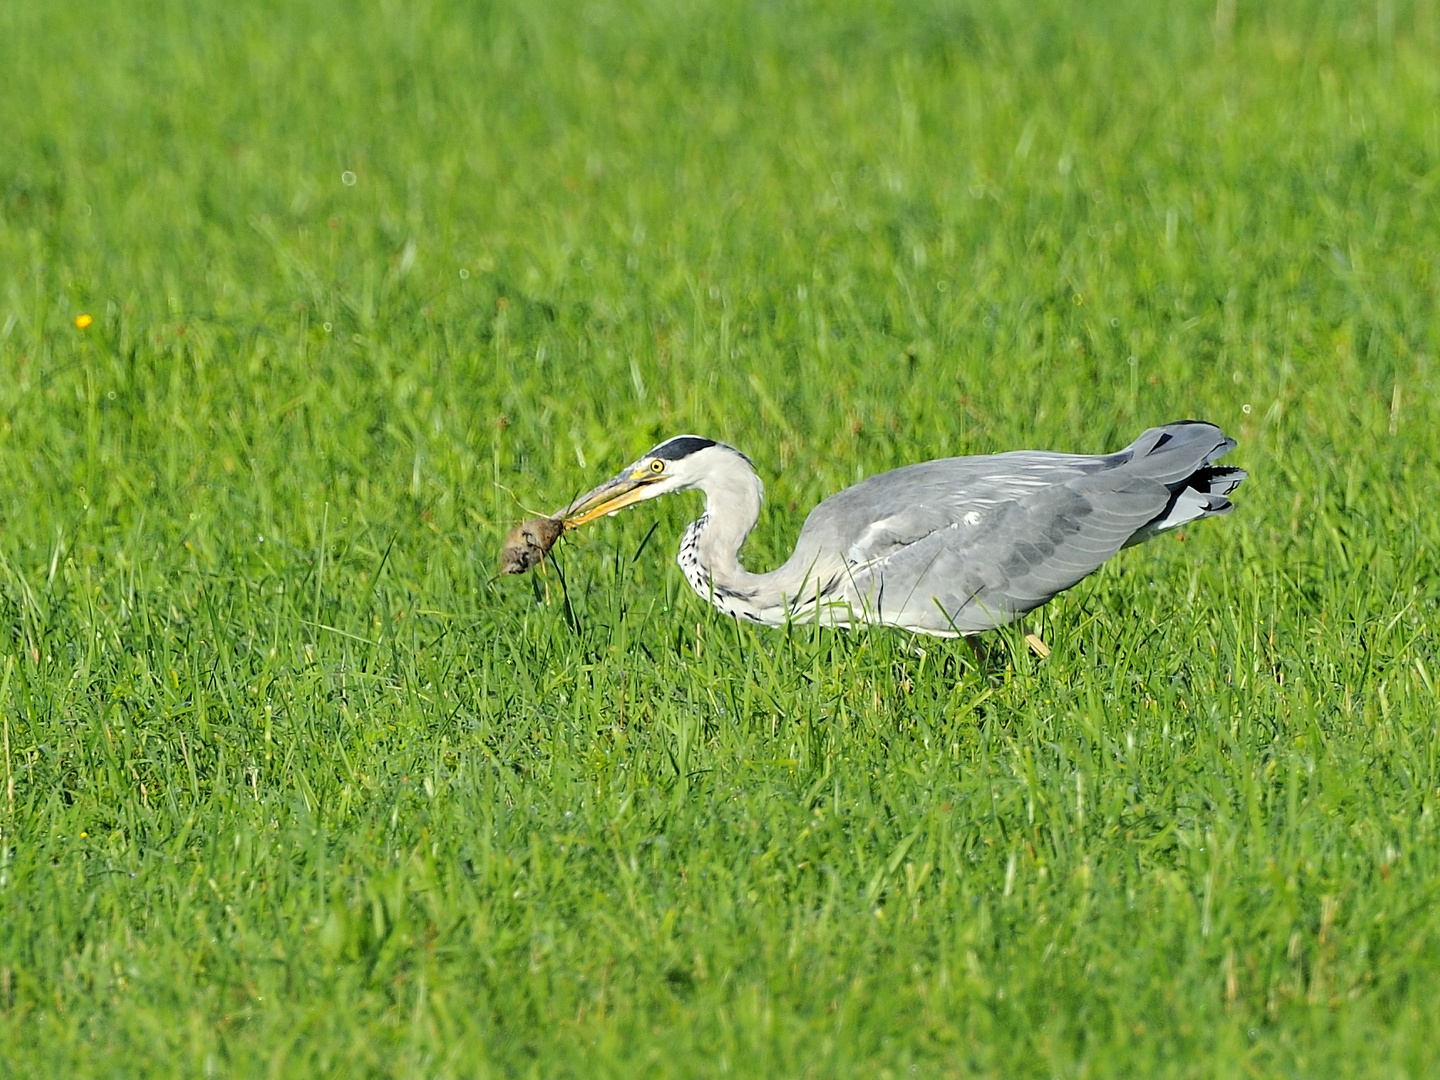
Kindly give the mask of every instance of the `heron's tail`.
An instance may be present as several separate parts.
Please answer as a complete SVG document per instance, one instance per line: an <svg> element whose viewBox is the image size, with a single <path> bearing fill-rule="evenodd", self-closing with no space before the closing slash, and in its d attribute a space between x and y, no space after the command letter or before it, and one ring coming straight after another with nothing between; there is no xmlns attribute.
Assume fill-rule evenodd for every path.
<svg viewBox="0 0 1440 1080"><path fill-rule="evenodd" d="M1233 507L1228 496L1248 477L1246 470L1212 464L1237 445L1214 425L1203 421L1182 421L1147 430L1121 454L1130 455L1124 467L1164 484L1172 494L1165 509L1134 537L1132 542L1141 541L1156 532L1206 517L1228 513Z"/></svg>

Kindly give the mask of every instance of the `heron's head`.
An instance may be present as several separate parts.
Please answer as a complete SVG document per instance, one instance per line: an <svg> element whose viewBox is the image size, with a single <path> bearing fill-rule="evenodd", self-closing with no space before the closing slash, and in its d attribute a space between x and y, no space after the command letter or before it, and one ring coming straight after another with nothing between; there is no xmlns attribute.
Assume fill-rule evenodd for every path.
<svg viewBox="0 0 1440 1080"><path fill-rule="evenodd" d="M728 445L693 435L680 435L661 443L612 478L576 500L560 514L567 529L574 528L642 501L678 491L709 486L718 480L742 472L755 482L753 466L743 454Z"/></svg>

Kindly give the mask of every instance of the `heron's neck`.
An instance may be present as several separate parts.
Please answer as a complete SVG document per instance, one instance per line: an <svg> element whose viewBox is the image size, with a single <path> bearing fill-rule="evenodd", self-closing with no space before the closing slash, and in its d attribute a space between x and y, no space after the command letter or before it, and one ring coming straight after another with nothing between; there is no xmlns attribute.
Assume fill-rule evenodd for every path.
<svg viewBox="0 0 1440 1080"><path fill-rule="evenodd" d="M725 463L712 465L694 486L706 493L706 514L691 522L680 545L680 566L692 588L726 614L777 627L791 617L835 571L802 535L788 561L768 573L751 573L740 565L740 547L760 517L760 503L766 492L749 461L735 453Z"/></svg>
<svg viewBox="0 0 1440 1080"><path fill-rule="evenodd" d="M706 495L706 513L686 531L685 547L692 548L697 568L703 572L706 586L743 593L752 589L761 575L751 574L740 565L738 551L758 520L763 494L763 485L753 469L737 454L725 469L714 471L697 485ZM701 582L691 581L699 590Z"/></svg>
<svg viewBox="0 0 1440 1080"><path fill-rule="evenodd" d="M747 460L735 453L727 464L710 468L696 485L707 497L706 513L687 528L681 544L678 561L694 590L726 614L772 625L782 625L816 588L818 572L831 573L833 568L819 566L813 544L806 545L802 537L789 561L769 573L751 573L739 564L738 551L757 521L764 488Z"/></svg>

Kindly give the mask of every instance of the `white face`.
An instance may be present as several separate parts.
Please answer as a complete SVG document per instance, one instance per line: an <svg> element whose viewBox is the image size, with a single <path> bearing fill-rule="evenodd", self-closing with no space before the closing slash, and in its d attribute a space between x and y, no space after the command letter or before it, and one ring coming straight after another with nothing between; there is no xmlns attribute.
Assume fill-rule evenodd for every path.
<svg viewBox="0 0 1440 1080"><path fill-rule="evenodd" d="M693 436L680 436L661 444L609 480L578 499L563 512L566 528L574 528L651 498L692 488L719 463L717 459L737 452L710 441Z"/></svg>

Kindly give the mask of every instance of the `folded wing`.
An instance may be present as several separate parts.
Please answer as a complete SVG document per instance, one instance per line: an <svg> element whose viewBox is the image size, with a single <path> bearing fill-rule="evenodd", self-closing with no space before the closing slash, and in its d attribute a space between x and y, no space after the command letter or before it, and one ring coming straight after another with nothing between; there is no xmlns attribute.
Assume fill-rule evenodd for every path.
<svg viewBox="0 0 1440 1080"><path fill-rule="evenodd" d="M1228 495L1245 477L1244 471L1209 465L1234 445L1214 425L1186 422L1148 430L1126 449L1106 457L1027 452L929 462L874 477L819 505L804 526L796 555L810 551L814 568L824 567L824 579L810 582L815 594L804 606L825 605L825 621L844 623L878 621L932 634L974 633L1008 623L1083 579L1125 546L1161 529L1230 510Z"/></svg>

